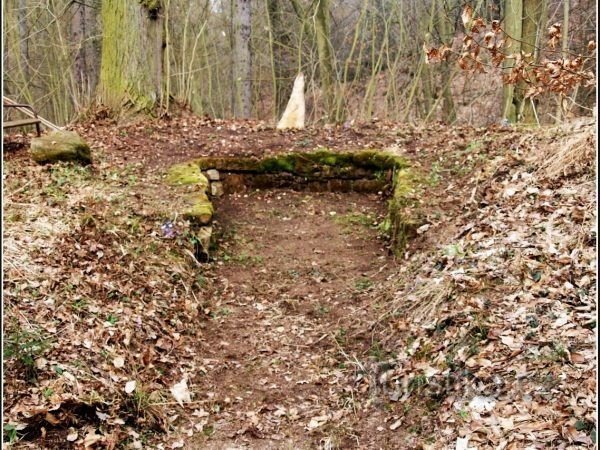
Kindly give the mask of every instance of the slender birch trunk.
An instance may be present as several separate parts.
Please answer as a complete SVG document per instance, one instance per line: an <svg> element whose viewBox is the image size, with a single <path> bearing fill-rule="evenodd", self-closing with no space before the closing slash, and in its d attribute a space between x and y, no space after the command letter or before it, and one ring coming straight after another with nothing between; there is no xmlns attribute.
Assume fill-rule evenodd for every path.
<svg viewBox="0 0 600 450"><path fill-rule="evenodd" d="M29 81L30 64L29 63L29 29L27 21L27 0L19 0L18 3L17 15L19 34L19 44L20 54L21 70L26 81Z"/></svg>

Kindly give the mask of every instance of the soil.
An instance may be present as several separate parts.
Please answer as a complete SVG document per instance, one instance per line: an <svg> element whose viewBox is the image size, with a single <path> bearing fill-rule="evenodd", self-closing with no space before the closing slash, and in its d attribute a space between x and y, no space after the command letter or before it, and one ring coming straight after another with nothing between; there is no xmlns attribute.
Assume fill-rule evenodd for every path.
<svg viewBox="0 0 600 450"><path fill-rule="evenodd" d="M210 301L212 320L204 324L198 352L213 368L197 381L219 411L211 415L212 434L199 442L192 442L188 448L223 448L311 448L329 439L342 448L379 444L376 431L359 411L353 411L347 388L342 380L358 370L349 354L369 358L369 352L378 352L376 344L367 336L355 334L373 319L374 305L385 300L374 287L391 274L395 265L375 225L385 216L385 206L378 195L297 192L282 190L229 195L217 204L217 228L224 233L216 257L214 292ZM324 424L311 430L311 419L317 417Z"/></svg>

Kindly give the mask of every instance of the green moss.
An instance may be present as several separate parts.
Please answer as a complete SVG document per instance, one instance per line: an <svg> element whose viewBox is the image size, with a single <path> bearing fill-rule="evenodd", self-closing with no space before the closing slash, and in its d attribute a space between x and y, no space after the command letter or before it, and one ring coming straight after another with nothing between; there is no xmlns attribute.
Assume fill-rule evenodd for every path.
<svg viewBox="0 0 600 450"><path fill-rule="evenodd" d="M267 158L262 161L258 167L258 170L263 173L271 173L284 172L295 173L296 162L298 158L297 158L295 154L289 154L276 157Z"/></svg>
<svg viewBox="0 0 600 450"><path fill-rule="evenodd" d="M381 179L388 170L397 170L409 166L403 158L389 153L373 150L339 153L324 148L313 152L305 153L288 153L275 156L270 156L263 159L252 158L210 157L194 160L193 163L198 165L202 170L215 169L230 172L248 173L254 175L283 173L288 173L313 180L341 178L358 180L368 178L372 178L374 174Z"/></svg>
<svg viewBox="0 0 600 450"><path fill-rule="evenodd" d="M388 210L388 215L384 223L389 232L394 250L398 254L404 249L409 239L415 234L416 230L421 224L418 212L418 200L417 196L419 188L425 182L415 172L409 169L403 169L395 172L392 197L389 201Z"/></svg>
<svg viewBox="0 0 600 450"><path fill-rule="evenodd" d="M235 171L255 173L259 171L261 160L255 158L243 157L204 157L191 161L199 166L201 170L213 169L225 171Z"/></svg>
<svg viewBox="0 0 600 450"><path fill-rule="evenodd" d="M364 150L353 152L336 152L323 148L313 152L305 153L289 153L268 157L261 160L254 158L209 157L193 160L202 169L208 169L213 168L217 170L247 172L255 174L285 172L301 176L309 176L326 172L330 177L355 172L357 168L377 172L408 167L407 162L401 157L385 152L374 150Z"/></svg>
<svg viewBox="0 0 600 450"><path fill-rule="evenodd" d="M340 159L338 155L323 149L315 152L311 154L309 154L315 161L325 165L334 166L338 165Z"/></svg>
<svg viewBox="0 0 600 450"><path fill-rule="evenodd" d="M118 0L102 0L101 5L101 14L103 35L102 42L102 56L98 89L99 101L113 113L151 113L160 98L161 74L160 66L163 58L157 58L155 43L160 42L162 31L162 24L154 19L161 4L158 0L145 0L137 2ZM147 14L140 14L145 9Z"/></svg>
<svg viewBox="0 0 600 450"><path fill-rule="evenodd" d="M197 164L192 162L188 163L184 163L175 165L168 170L166 180L171 185L187 185L196 184L200 186L203 190L207 188L209 183L206 177L201 173L200 168Z"/></svg>
<svg viewBox="0 0 600 450"><path fill-rule="evenodd" d="M157 11L161 8L160 0L140 0L139 3L150 11Z"/></svg>
<svg viewBox="0 0 600 450"><path fill-rule="evenodd" d="M205 225L211 222L214 211L214 209L212 204L204 193L195 193L188 196L186 202L189 206L184 212L183 214L185 218L197 224Z"/></svg>
<svg viewBox="0 0 600 450"><path fill-rule="evenodd" d="M61 130L52 132L46 135L32 139L31 143L30 152L33 159L39 163L51 163L61 161L76 161L86 165L92 163L91 156L91 151L89 145L75 132Z"/></svg>

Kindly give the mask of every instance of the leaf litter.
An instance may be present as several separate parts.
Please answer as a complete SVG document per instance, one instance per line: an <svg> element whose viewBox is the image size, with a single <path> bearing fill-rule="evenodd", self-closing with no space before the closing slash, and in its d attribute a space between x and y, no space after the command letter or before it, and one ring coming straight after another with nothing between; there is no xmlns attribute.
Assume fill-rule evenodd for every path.
<svg viewBox="0 0 600 450"><path fill-rule="evenodd" d="M38 168L20 153L5 155L4 308L5 431L15 429L13 448L197 448L233 444L256 448L280 448L284 443L325 448L523 448L528 447L593 448L596 437L596 194L593 161L595 138L591 126L537 131L403 126L381 122L348 129L307 130L300 133L275 133L259 123L218 121L185 117L121 127L118 134L110 124L79 128L97 149L95 166L84 170L68 164ZM364 248L384 248L382 240L360 249L356 223L348 236L350 253L330 259L325 243L306 250L304 264L292 264L285 248L262 254L260 223L270 214L314 204L309 224L340 227L329 213L346 201L354 214L366 206L358 199L261 193L255 204L274 208L244 209L255 216L242 225L244 241L223 239L218 261L203 268L191 263L188 225L165 207L159 167L200 154L250 154L300 149L297 142L305 142L307 151L323 142L334 149L384 147L407 156L430 183L419 199L424 223L403 256L394 262L389 256L364 257ZM282 227L298 225L298 216L286 211ZM279 244L291 239L289 233L275 238ZM372 229L365 236L377 241ZM183 146L181 129L188 130Z"/></svg>

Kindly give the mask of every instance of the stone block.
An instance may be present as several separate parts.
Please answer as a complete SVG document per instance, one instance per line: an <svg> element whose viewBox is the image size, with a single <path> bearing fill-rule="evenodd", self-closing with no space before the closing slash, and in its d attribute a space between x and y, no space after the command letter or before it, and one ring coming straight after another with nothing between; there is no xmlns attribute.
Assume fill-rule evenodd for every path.
<svg viewBox="0 0 600 450"><path fill-rule="evenodd" d="M213 169L208 169L210 170L206 170L206 177L211 181L219 181L220 179L220 175L218 171L219 170Z"/></svg>
<svg viewBox="0 0 600 450"><path fill-rule="evenodd" d="M185 218L196 224L202 225L206 225L210 223L212 219L214 210L212 203L210 202L205 194L195 193L187 196L186 201L188 207L183 213L184 218Z"/></svg>
<svg viewBox="0 0 600 450"><path fill-rule="evenodd" d="M170 167L167 173L167 183L174 186L187 185L193 185L197 187L201 190L205 190L208 186L208 179L202 174L198 165L192 162L188 163L177 164Z"/></svg>
<svg viewBox="0 0 600 450"><path fill-rule="evenodd" d="M210 185L211 192L211 196L216 197L220 197L224 195L224 190L223 183L222 183L218 181L212 181Z"/></svg>
<svg viewBox="0 0 600 450"><path fill-rule="evenodd" d="M91 163L91 151L89 145L75 132L61 130L50 133L44 136L32 139L31 144L30 153L33 160L41 164L58 162L59 161L75 161L86 165Z"/></svg>

